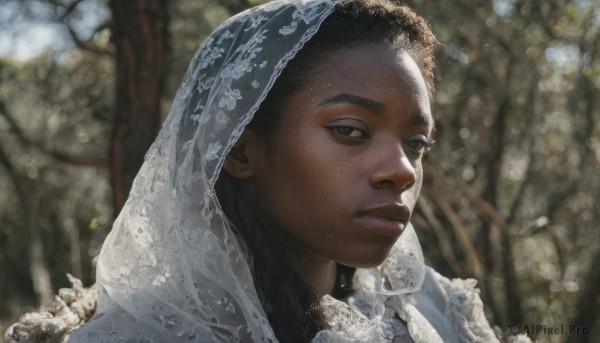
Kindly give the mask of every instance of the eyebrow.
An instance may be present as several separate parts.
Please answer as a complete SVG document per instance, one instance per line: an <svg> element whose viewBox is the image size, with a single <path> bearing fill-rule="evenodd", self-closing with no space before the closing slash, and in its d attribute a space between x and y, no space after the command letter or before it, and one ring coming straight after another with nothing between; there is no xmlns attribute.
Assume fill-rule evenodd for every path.
<svg viewBox="0 0 600 343"><path fill-rule="evenodd" d="M410 123L414 125L423 126L427 126L427 127L431 126L435 128L435 124L432 120L432 116L426 113L422 112L418 112L411 118Z"/></svg>
<svg viewBox="0 0 600 343"><path fill-rule="evenodd" d="M325 106L343 104L350 104L366 108L377 113L383 112L384 108L383 104L373 100L351 94L343 93L325 100L318 105L321 106ZM435 130L435 122L432 122L432 116L424 112L418 112L411 118L410 123L419 126L432 126Z"/></svg>
<svg viewBox="0 0 600 343"><path fill-rule="evenodd" d="M324 106L344 104L350 104L366 108L370 110L378 113L383 112L384 105L378 102L369 99L354 95L343 93L330 98L325 100L318 105L320 106Z"/></svg>

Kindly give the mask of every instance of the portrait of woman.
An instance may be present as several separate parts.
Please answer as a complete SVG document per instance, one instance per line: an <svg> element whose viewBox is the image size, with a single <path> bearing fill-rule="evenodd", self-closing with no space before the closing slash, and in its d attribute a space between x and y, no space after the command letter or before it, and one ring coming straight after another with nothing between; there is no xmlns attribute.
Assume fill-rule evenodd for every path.
<svg viewBox="0 0 600 343"><path fill-rule="evenodd" d="M447 279L425 265L419 241L410 222L423 182L422 156L434 145L435 117L431 104L434 91L434 51L438 43L424 18L392 0L291 0L270 2L234 16L217 28L198 50L179 89L172 108L135 181L128 200L104 244L97 267L98 306L94 318L71 334L70 342L494 342L498 340L488 322L474 280Z"/></svg>

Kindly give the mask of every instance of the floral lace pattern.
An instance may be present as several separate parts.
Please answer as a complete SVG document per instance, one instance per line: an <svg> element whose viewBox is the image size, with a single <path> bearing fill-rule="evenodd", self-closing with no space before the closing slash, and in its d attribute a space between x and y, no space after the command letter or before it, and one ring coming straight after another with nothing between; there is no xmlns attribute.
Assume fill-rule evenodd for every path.
<svg viewBox="0 0 600 343"><path fill-rule="evenodd" d="M98 308L93 319L71 335L72 342L117 341L137 341L176 342L181 341L276 342L254 288L247 254L234 235L215 195L214 186L226 154L237 140L286 64L312 36L339 0L285 0L271 2L236 15L217 28L198 50L177 93L172 109L135 180L128 200L103 246L97 268Z"/></svg>

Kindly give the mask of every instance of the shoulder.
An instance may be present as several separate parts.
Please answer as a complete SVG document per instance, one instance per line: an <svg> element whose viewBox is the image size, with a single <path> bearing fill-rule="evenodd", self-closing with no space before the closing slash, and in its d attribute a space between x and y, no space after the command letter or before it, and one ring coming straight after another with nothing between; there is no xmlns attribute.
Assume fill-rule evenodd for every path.
<svg viewBox="0 0 600 343"><path fill-rule="evenodd" d="M490 325L484 313L484 306L480 296L480 291L476 286L478 282L474 279L462 279L456 278L451 280L443 276L430 267L426 267L424 280L421 289L400 299L401 309L405 311L410 308L426 319L429 324L435 329L444 342L500 342ZM531 341L528 337L520 335L508 337L507 341L526 343Z"/></svg>
<svg viewBox="0 0 600 343"><path fill-rule="evenodd" d="M98 342L125 341L119 337L124 337L123 332L124 329L128 331L136 329L138 325L133 317L119 308L114 308L103 313L97 314L89 321L71 333L69 339L69 343L86 342Z"/></svg>
<svg viewBox="0 0 600 343"><path fill-rule="evenodd" d="M177 319L160 315L149 314L141 318L136 318L125 310L119 307L114 307L96 315L86 323L71 333L68 339L68 343L131 343L170 342L174 343L196 341L209 341L214 342L218 341L207 328L197 326L193 326L188 323L181 324Z"/></svg>
<svg viewBox="0 0 600 343"><path fill-rule="evenodd" d="M461 340L488 342L498 341L484 313L484 306L480 296L480 291L476 287L477 281L473 279L454 279L450 280L430 268L427 269L433 283L440 285L440 288L444 290L446 300L444 312L446 317L452 320Z"/></svg>
<svg viewBox="0 0 600 343"><path fill-rule="evenodd" d="M470 342L495 342L499 341L485 316L481 299L474 279L455 279L451 280L441 275L431 268L426 266L425 276L422 287L419 291L410 294L403 298L400 310L405 312L408 321L413 318L423 317L430 324L445 341Z"/></svg>

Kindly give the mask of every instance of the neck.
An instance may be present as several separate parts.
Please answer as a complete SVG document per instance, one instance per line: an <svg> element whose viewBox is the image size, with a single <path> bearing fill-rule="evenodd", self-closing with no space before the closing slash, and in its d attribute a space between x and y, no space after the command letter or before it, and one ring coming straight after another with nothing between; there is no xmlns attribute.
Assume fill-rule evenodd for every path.
<svg viewBox="0 0 600 343"><path fill-rule="evenodd" d="M326 262L324 261L309 261L305 260L304 263L301 263L298 270L298 273L302 279L312 290L319 298L326 294L331 295L335 284L337 273L337 265L334 261L330 260Z"/></svg>
<svg viewBox="0 0 600 343"><path fill-rule="evenodd" d="M292 255L293 266L295 270L301 278L304 283L309 286L312 291L320 298L324 295L332 293L335 284L337 273L337 263L311 250L304 246L298 246L298 242L291 242L287 241L288 250Z"/></svg>
<svg viewBox="0 0 600 343"><path fill-rule="evenodd" d="M272 225L262 223L262 227L266 229L265 234L277 236L280 241L284 246L290 257L291 266L313 293L319 298L325 295L331 295L334 287L337 275L337 263L333 260L326 257L312 250L294 238L283 233L283 230L278 230L272 229Z"/></svg>

